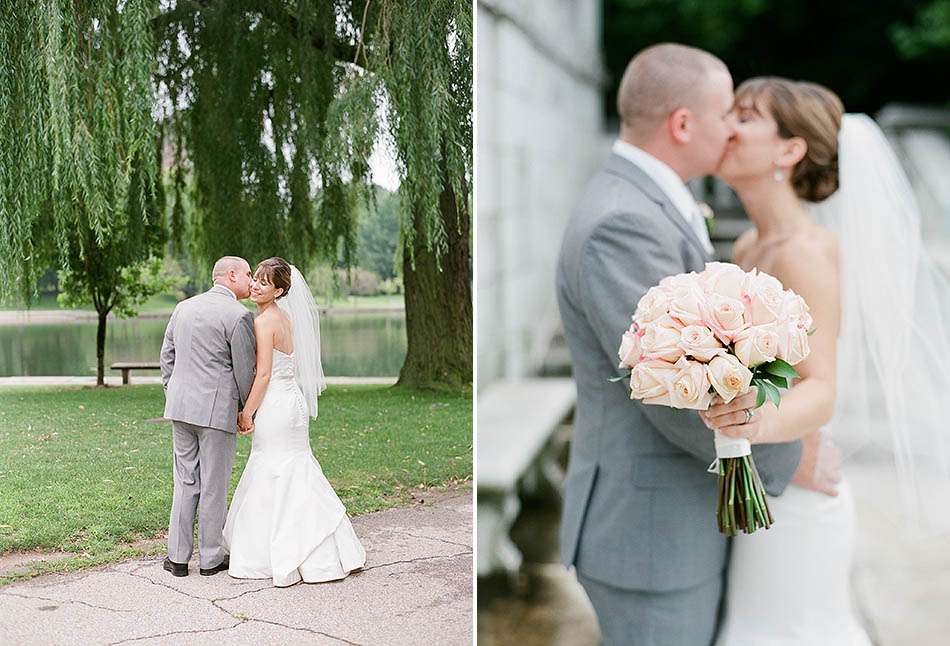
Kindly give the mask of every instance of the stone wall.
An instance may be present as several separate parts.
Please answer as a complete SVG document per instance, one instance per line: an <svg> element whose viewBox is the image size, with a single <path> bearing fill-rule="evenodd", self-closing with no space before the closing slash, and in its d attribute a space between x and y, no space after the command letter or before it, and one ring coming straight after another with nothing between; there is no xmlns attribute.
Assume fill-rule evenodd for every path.
<svg viewBox="0 0 950 646"><path fill-rule="evenodd" d="M546 0L542 2L478 0L476 18L476 109L477 113L476 214L478 386L500 379L528 376L537 370L558 323L554 281L554 270L562 232L578 192L604 153L602 90L604 82L601 54L601 3L595 0Z"/></svg>

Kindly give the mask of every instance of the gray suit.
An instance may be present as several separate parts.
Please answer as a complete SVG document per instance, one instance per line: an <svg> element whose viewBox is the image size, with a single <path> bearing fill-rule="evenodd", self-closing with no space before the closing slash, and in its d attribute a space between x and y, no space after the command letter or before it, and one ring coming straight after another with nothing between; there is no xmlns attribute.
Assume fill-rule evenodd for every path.
<svg viewBox="0 0 950 646"><path fill-rule="evenodd" d="M166 396L165 417L173 422L174 491L168 534L168 556L175 563L187 563L193 554L195 514L199 513L199 547L201 568L211 568L219 565L227 554L221 539L227 510L227 496L236 445L237 415L249 395L255 372L255 342L252 315L226 287L216 286L209 291L178 303L167 326L161 352L161 367Z"/></svg>
<svg viewBox="0 0 950 646"><path fill-rule="evenodd" d="M571 353L578 393L575 429L565 487L561 531L561 557L565 564L575 566L597 612L606 643L709 644L714 636L728 543L716 526L717 478L705 471L715 457L712 435L695 412L631 402L626 382L610 383L607 378L619 375L617 349L638 300L665 276L702 269L710 259L696 235L660 188L633 163L613 153L602 170L590 181L564 235L557 275L559 309ZM797 443L755 446L754 455L766 488L773 495L781 494L797 467L802 447Z"/></svg>

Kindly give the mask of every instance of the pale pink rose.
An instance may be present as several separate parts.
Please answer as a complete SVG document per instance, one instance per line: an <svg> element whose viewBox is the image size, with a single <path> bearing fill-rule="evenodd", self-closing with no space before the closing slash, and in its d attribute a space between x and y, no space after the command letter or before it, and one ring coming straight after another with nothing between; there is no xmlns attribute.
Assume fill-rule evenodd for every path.
<svg viewBox="0 0 950 646"><path fill-rule="evenodd" d="M746 366L751 368L774 360L779 350L779 336L774 325L753 326L741 332L736 336L734 346L735 356Z"/></svg>
<svg viewBox="0 0 950 646"><path fill-rule="evenodd" d="M715 294L737 300L742 300L755 276L754 272L746 272L736 265L729 263L712 262L706 264L706 268L700 275L700 282L706 294Z"/></svg>
<svg viewBox="0 0 950 646"><path fill-rule="evenodd" d="M658 286L662 289L668 292L675 292L681 289L686 288L692 289L700 285L699 276L696 272L689 272L665 277L661 279Z"/></svg>
<svg viewBox="0 0 950 646"><path fill-rule="evenodd" d="M669 315L679 321L685 326L699 324L703 324L708 317L708 308L705 294L696 282L678 287L672 296L669 305Z"/></svg>
<svg viewBox="0 0 950 646"><path fill-rule="evenodd" d="M680 328L661 324L669 317L664 317L655 322L645 325L640 341L642 352L648 359L661 359L671 362L676 362L685 352L679 347L680 333Z"/></svg>
<svg viewBox="0 0 950 646"><path fill-rule="evenodd" d="M711 293L708 297L709 309L709 317L708 324L716 335L726 344L730 344L738 333L750 326L745 317L745 304L740 300Z"/></svg>
<svg viewBox="0 0 950 646"><path fill-rule="evenodd" d="M813 321L810 313L810 309L802 297L790 290L786 290L784 296L783 319L787 321L791 327L795 327L807 330L811 329Z"/></svg>
<svg viewBox="0 0 950 646"><path fill-rule="evenodd" d="M641 335L637 327L636 322L623 334L620 348L618 354L620 359L619 368L627 367L632 368L641 360L642 354Z"/></svg>
<svg viewBox="0 0 950 646"><path fill-rule="evenodd" d="M711 401L710 383L705 364L689 360L683 357L676 362L675 366L678 370L672 379L669 391L671 407L684 409L707 410Z"/></svg>
<svg viewBox="0 0 950 646"><path fill-rule="evenodd" d="M756 270L756 272L752 280L750 291L758 291L762 289L776 289L782 291L784 294L784 288L779 280L768 273Z"/></svg>
<svg viewBox="0 0 950 646"><path fill-rule="evenodd" d="M724 348L714 335L710 328L700 325L691 325L683 328L679 345L686 354L702 362L706 362L719 355L727 353Z"/></svg>
<svg viewBox="0 0 950 646"><path fill-rule="evenodd" d="M791 365L795 365L806 359L810 352L809 337L806 329L795 327L787 336L786 342L779 356L781 358Z"/></svg>
<svg viewBox="0 0 950 646"><path fill-rule="evenodd" d="M733 355L726 355L713 358L706 366L709 379L713 388L727 404L737 396L748 392L752 378L752 372L747 368Z"/></svg>
<svg viewBox="0 0 950 646"><path fill-rule="evenodd" d="M663 315L667 314L670 298L670 294L667 290L654 286L640 299L633 318L638 324L643 325L651 322Z"/></svg>
<svg viewBox="0 0 950 646"><path fill-rule="evenodd" d="M766 325L781 320L785 313L786 301L785 290L779 281L770 275L760 272L754 277L749 292L749 297L746 301L751 325L756 326Z"/></svg>
<svg viewBox="0 0 950 646"><path fill-rule="evenodd" d="M671 363L660 360L646 360L639 363L632 369L630 379L631 399L641 399L645 404L670 405L670 386L673 376L680 371Z"/></svg>
<svg viewBox="0 0 950 646"><path fill-rule="evenodd" d="M676 330L679 334L685 326L678 320L668 315L663 315L649 324L651 326L657 326Z"/></svg>

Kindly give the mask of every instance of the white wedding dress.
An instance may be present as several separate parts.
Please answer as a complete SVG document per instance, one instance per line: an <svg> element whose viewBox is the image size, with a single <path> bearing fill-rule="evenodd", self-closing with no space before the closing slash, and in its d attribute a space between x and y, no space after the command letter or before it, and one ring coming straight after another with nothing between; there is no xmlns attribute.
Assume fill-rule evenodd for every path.
<svg viewBox="0 0 950 646"><path fill-rule="evenodd" d="M849 578L855 535L855 511L853 498L847 479L839 482L839 496L834 498L789 484L781 497L767 497L776 523L771 528L733 537L725 599L725 619L720 629L717 646L869 646L871 642L858 621L852 608Z"/></svg>
<svg viewBox="0 0 950 646"><path fill-rule="evenodd" d="M846 114L839 135L840 189L826 201L808 206L817 219L837 234L840 252L842 317L837 342L838 372L847 375L837 381L835 414L824 430L846 459L868 453L883 485L900 494L900 527L920 537L950 533L950 518L945 511L950 488L950 440L945 423L950 416L950 363L941 359L950 355L950 337L933 332L950 328L950 288L922 245L921 216L911 185L881 129L866 115ZM723 620L716 646L864 646L871 643L855 616L849 582L855 542L855 507L849 483L842 479L836 499L790 485L780 497L768 499L776 523L769 529L732 538Z"/></svg>
<svg viewBox="0 0 950 646"><path fill-rule="evenodd" d="M308 406L295 378L294 357L274 349L272 376L263 400L256 414L251 453L232 500L224 530L224 543L230 554L229 574L234 577L254 579L271 578L275 586L289 586L301 581L311 583L342 579L350 572L362 568L365 562L365 551L354 532L343 505L327 480L311 450L308 429Z"/></svg>

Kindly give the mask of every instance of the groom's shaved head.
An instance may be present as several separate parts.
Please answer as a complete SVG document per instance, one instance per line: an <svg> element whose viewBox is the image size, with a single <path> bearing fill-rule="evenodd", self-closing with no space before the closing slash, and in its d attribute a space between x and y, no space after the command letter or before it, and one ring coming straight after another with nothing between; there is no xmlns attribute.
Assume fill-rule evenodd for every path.
<svg viewBox="0 0 950 646"><path fill-rule="evenodd" d="M234 256L226 256L217 260L213 267L212 276L213 282L225 278L229 271L234 271L239 274L243 273L246 267L250 268L248 262L242 258Z"/></svg>
<svg viewBox="0 0 950 646"><path fill-rule="evenodd" d="M652 46L638 53L627 66L618 92L617 106L623 125L638 137L650 135L674 110L682 107L693 108L701 102L710 75L716 72L728 72L726 65L714 55L696 48L672 43L665 43Z"/></svg>

